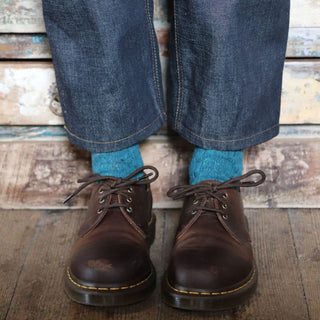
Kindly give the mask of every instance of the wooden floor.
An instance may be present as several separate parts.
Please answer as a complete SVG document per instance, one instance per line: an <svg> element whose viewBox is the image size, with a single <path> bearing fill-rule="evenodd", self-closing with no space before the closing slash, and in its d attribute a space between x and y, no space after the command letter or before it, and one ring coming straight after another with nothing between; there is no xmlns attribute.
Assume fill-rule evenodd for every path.
<svg viewBox="0 0 320 320"><path fill-rule="evenodd" d="M152 249L152 257L159 275L157 289L151 298L140 304L123 308L107 309L82 306L68 300L63 291L63 278L66 262L77 231L84 216L88 190L68 203L71 207L67 211L61 200L78 186L76 180L91 172L90 154L71 146L62 127L61 106L56 100L56 84L48 41L42 15L41 0L3 0L0 5L0 98L0 320L93 319L127 320L178 319L273 320L280 319L289 320L320 319L320 112L320 45L319 0L291 0L290 28L283 79L280 135L274 140L246 150L244 158L244 172L258 167L266 172L267 180L262 186L243 191L245 205L250 224L255 254L259 271L259 283L257 291L250 303L242 308L221 314L187 312L173 309L161 303L160 280L166 266L181 204L170 200L166 195L168 188L187 181L188 165L193 147L163 130L140 145L145 164L153 164L160 170L160 177L152 186L157 218L157 237ZM173 0L154 0L154 21L160 52L162 78L167 79L169 18ZM168 89L164 81L164 93Z"/></svg>
<svg viewBox="0 0 320 320"><path fill-rule="evenodd" d="M160 279L166 266L179 213L177 210L157 210L157 229L156 240L152 247L152 257L158 273L158 286L151 298L142 303L126 307L110 309L83 306L68 300L63 291L63 276L67 259L78 228L84 216L85 210L50 211L18 210L0 210L0 277L1 281L0 294L0 319L14 320L81 319L166 319L248 319L271 320L282 319L286 320L319 319L320 315L320 248L320 209L247 209L254 249L259 271L259 285L256 293L248 305L236 310L219 314L181 311L170 308L161 302L160 291Z"/></svg>

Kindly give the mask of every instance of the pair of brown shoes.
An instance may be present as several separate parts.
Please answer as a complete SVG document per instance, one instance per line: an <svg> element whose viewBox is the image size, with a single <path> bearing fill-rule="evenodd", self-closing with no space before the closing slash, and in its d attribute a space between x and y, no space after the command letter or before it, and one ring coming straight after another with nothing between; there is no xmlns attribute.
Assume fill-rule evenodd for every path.
<svg viewBox="0 0 320 320"><path fill-rule="evenodd" d="M174 199L185 198L184 203L168 269L164 276L162 290L164 301L171 306L182 309L201 310L224 310L241 304L254 292L257 282L257 272L254 262L246 218L243 213L243 207L240 192L240 187L256 186L264 182L265 176L261 170L252 170L246 174L223 183L216 181L205 181L193 186L177 186L168 191L168 195ZM79 189L65 200L67 201L89 184L94 184L88 207L87 219L80 228L79 237L74 245L66 272L65 288L68 295L72 300L84 304L100 306L117 306L131 304L145 299L152 293L156 284L156 274L149 256L149 249L154 239L155 229L155 217L152 213L152 198L150 184L158 178L158 170L150 165L137 170L125 179L95 175L78 182L84 182ZM260 174L259 181L240 181L254 174ZM146 174L144 170L152 171Z"/></svg>

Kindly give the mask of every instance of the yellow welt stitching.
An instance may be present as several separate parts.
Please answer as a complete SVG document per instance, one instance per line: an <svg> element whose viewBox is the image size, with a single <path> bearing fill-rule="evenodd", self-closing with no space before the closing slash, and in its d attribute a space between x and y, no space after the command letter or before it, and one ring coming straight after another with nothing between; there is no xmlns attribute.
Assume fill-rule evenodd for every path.
<svg viewBox="0 0 320 320"><path fill-rule="evenodd" d="M154 218L152 214L151 217L149 221L148 222L148 226L150 226L153 221Z"/></svg>
<svg viewBox="0 0 320 320"><path fill-rule="evenodd" d="M200 292L181 290L177 289L172 286L167 279L167 283L170 288L175 291L180 293L196 295L223 295L231 293L238 291L248 285L252 281L254 277L256 272L255 269L254 270L251 277L250 278L246 283L239 287L235 289L227 291L217 292Z"/></svg>
<svg viewBox="0 0 320 320"><path fill-rule="evenodd" d="M69 268L68 266L67 271L68 279L75 285L81 288L92 290L111 291L119 290L123 290L136 287L144 283L151 277L152 273L152 271L149 276L143 280L135 284L129 286L115 287L105 288L107 287L99 287L85 286L80 284L76 282L72 279L70 273Z"/></svg>

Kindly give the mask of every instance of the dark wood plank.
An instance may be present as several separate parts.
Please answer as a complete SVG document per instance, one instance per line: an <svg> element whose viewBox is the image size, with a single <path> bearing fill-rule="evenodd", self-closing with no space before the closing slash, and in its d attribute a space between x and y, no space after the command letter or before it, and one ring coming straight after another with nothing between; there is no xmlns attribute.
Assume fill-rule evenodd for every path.
<svg viewBox="0 0 320 320"><path fill-rule="evenodd" d="M182 320L206 319L213 318L211 319L266 320L295 320L308 319L308 313L307 309L297 261L288 217L286 210L280 210L260 209L258 210L247 210L256 261L259 272L259 281L257 291L246 306L233 311L221 313L222 314L177 311L162 304L160 309L159 318L168 320L178 318ZM177 222L177 217L171 213L166 215L167 225L175 225ZM167 252L171 247L171 238L168 244ZM171 227L167 228L168 232Z"/></svg>
<svg viewBox="0 0 320 320"><path fill-rule="evenodd" d="M256 259L259 271L259 283L257 292L248 304L241 308L220 314L178 311L165 305L160 301L160 285L158 280L157 290L151 298L144 302L136 305L125 307L108 309L87 307L69 301L63 292L63 275L67 259L78 228L85 212L81 211L49 211L43 212L40 218L32 246L26 259L11 305L7 320L39 319L43 320L52 319L157 319L181 319L185 320L198 319L237 319L242 320L256 319L295 320L308 319L308 315L292 236L287 211L281 210L260 209L258 210L247 210ZM166 268L179 215L179 210L157 211L157 237L151 251L151 255L158 272L159 281Z"/></svg>
<svg viewBox="0 0 320 320"><path fill-rule="evenodd" d="M10 306L12 297L15 291L17 282L18 281L29 249L35 232L35 228L41 212L35 211L18 211L0 210L0 277L1 281L0 290L0 319L5 319L6 314Z"/></svg>
<svg viewBox="0 0 320 320"><path fill-rule="evenodd" d="M33 245L26 260L8 315L7 320L26 319L42 319L40 320L57 319L120 319L156 319L157 311L160 298L159 293L160 285L157 286L157 290L149 299L142 303L126 307L109 309L88 307L70 301L63 292L63 278L65 270L65 265L67 260L78 229L86 211L63 211L57 212L47 211L42 213L35 237ZM158 220L157 227L156 239L151 251L151 256L153 260L159 276L162 274L162 264L160 251L162 247L163 227L163 217L161 212L156 212Z"/></svg>
<svg viewBox="0 0 320 320"><path fill-rule="evenodd" d="M249 307L256 311L255 315L252 319L266 320L273 319L291 320L308 319L308 312L303 290L298 262L295 253L295 244L294 246L287 210L248 210L247 213L251 232L255 255L259 272L259 283L257 293Z"/></svg>
<svg viewBox="0 0 320 320"><path fill-rule="evenodd" d="M320 279L319 275L320 265L320 209L309 210L305 209L306 210L289 210L289 213L293 235L303 283L305 294L309 309L310 319L316 320L319 319L320 311L320 307L319 303L320 299Z"/></svg>

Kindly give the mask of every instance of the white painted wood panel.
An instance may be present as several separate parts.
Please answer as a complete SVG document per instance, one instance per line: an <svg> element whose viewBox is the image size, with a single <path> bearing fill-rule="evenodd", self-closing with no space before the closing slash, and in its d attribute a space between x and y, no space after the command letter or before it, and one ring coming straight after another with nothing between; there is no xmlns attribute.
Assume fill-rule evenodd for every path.
<svg viewBox="0 0 320 320"><path fill-rule="evenodd" d="M41 0L2 0L0 4L0 32L9 33L15 32L19 33L34 32L34 33L45 32L45 29L43 21ZM290 27L320 27L320 7L319 0L291 0ZM164 1L155 1L155 20L159 20L163 22L168 18L166 16L167 12L167 3Z"/></svg>
<svg viewBox="0 0 320 320"><path fill-rule="evenodd" d="M0 125L52 125L63 124L63 117L56 115L62 113L58 103L50 104L55 90L55 78L51 62L0 62ZM282 124L312 124L320 123L320 61L287 61L285 65L283 87L281 119Z"/></svg>

